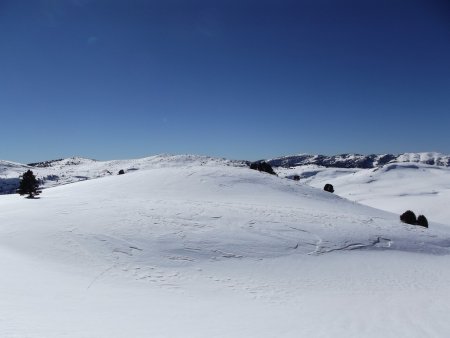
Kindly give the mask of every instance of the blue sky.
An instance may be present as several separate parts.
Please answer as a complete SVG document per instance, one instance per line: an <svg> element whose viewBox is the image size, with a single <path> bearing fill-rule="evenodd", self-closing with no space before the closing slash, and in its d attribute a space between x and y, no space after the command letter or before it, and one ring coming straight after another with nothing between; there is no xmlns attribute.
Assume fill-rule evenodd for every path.
<svg viewBox="0 0 450 338"><path fill-rule="evenodd" d="M450 3L445 0L335 0L259 1L122 0L0 0L0 93L1 133L0 159L27 162L73 156L107 159L142 157L160 153L192 153L240 159L256 159L296 153L316 153L331 154L348 152L371 153L426 151L450 152L449 132L450 120Z"/></svg>

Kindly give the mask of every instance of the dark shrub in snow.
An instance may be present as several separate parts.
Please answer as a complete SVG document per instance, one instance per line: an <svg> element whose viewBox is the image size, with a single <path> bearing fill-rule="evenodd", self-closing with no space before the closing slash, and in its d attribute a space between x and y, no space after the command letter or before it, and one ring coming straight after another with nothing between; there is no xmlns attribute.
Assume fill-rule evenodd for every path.
<svg viewBox="0 0 450 338"><path fill-rule="evenodd" d="M415 214L411 210L407 210L407 211L403 213L400 217L400 220L404 223L415 225L417 224L417 222Z"/></svg>
<svg viewBox="0 0 450 338"><path fill-rule="evenodd" d="M416 224L420 226L422 226L428 228L428 222L425 216L423 215L419 215L417 219L417 223Z"/></svg>
<svg viewBox="0 0 450 338"><path fill-rule="evenodd" d="M293 180L298 181L300 180L300 176L298 175L294 175L292 178Z"/></svg>
<svg viewBox="0 0 450 338"><path fill-rule="evenodd" d="M122 168L118 173L118 175L122 175L126 173L124 171Z"/></svg>
<svg viewBox="0 0 450 338"><path fill-rule="evenodd" d="M271 165L263 161L258 161L260 162L254 162L250 164L250 169L256 170L269 173L269 174L276 175L271 166Z"/></svg>
<svg viewBox="0 0 450 338"><path fill-rule="evenodd" d="M333 193L334 191L334 189L332 185L331 184L327 184L324 186L324 190L328 192Z"/></svg>

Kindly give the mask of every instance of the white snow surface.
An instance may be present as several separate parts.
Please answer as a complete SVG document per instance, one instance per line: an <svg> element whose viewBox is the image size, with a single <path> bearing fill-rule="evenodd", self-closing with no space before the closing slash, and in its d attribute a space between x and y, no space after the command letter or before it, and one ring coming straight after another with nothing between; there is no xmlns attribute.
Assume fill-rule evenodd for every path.
<svg viewBox="0 0 450 338"><path fill-rule="evenodd" d="M41 182L40 188L46 188L114 175L117 175L120 170L124 170L125 173L145 169L150 169L164 167L173 167L197 165L207 166L219 164L229 166L245 166L244 161L236 161L206 156L192 155L176 155L162 154L144 158L106 161L100 161L78 157L67 158L59 160L40 162L46 166L32 166L6 161L0 161L0 193L10 193L16 191L10 187L9 181L17 181L24 172L30 169Z"/></svg>
<svg viewBox="0 0 450 338"><path fill-rule="evenodd" d="M328 168L312 165L287 168L276 168L276 172L282 177L290 177L297 174L301 177L300 181L314 187L322 189L326 183L332 184L336 194L356 202L395 213L399 215L407 210L412 210L416 215L423 214L430 220L450 225L450 167L438 166L406 162L388 164L380 168L368 169L354 169Z"/></svg>
<svg viewBox="0 0 450 338"><path fill-rule="evenodd" d="M420 153L405 153L400 155L397 159L398 162L413 162L425 164L431 162L439 164L446 163L447 163L450 156L442 154L443 153L433 152L422 152Z"/></svg>
<svg viewBox="0 0 450 338"><path fill-rule="evenodd" d="M0 321L0 337L365 337L446 337L450 331L450 270L450 228L431 221L429 229L400 223L397 215L358 204L307 185L234 165L222 160L180 159L177 165L159 158L159 165L117 175L46 189L38 199L29 199L16 195L0 196Z"/></svg>

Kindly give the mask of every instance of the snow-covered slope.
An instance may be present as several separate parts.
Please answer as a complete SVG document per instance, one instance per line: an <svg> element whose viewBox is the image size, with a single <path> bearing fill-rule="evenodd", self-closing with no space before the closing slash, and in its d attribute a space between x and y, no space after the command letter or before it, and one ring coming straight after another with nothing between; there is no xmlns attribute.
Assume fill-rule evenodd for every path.
<svg viewBox="0 0 450 338"><path fill-rule="evenodd" d="M11 193L15 192L19 184L19 176L28 170L28 166L21 164L13 162L8 161L0 160L0 194Z"/></svg>
<svg viewBox="0 0 450 338"><path fill-rule="evenodd" d="M440 153L432 152L424 152L422 153L406 153L398 155L396 161L392 161L392 163L397 162L410 162L430 165L443 166L450 167L450 155L444 155Z"/></svg>
<svg viewBox="0 0 450 338"><path fill-rule="evenodd" d="M204 156L192 155L158 155L149 157L137 159L105 161L99 161L78 157L34 163L27 165L4 161L0 161L0 194L4 194L13 193L17 189L20 175L26 170L31 169L41 183L41 188L46 188L92 179L113 175L117 175L120 170L124 170L124 173L145 169L164 167L187 167L193 165L203 165L207 166L220 164L230 166L245 166L245 161L235 161Z"/></svg>
<svg viewBox="0 0 450 338"><path fill-rule="evenodd" d="M448 207L450 199L450 167L431 165L409 162L403 163L394 163L373 169L358 169L328 168L311 165L288 168L277 168L276 170L281 177L290 177L297 175L301 176L301 181L317 188L323 188L326 183L332 184L335 189L335 194L360 203L384 210L400 214L409 209L418 214L423 214L430 220L450 225L450 211Z"/></svg>
<svg viewBox="0 0 450 338"><path fill-rule="evenodd" d="M0 337L296 337L303 336L326 337L398 337L445 336L450 329L447 313L450 309L450 271L441 268L450 264L450 230L433 222L428 229L402 224L396 215L360 205L303 184L247 169L216 162L207 165L199 159L173 166L161 163L160 168L145 169L47 189L39 199L31 200L15 195L0 195L0 304Z"/></svg>

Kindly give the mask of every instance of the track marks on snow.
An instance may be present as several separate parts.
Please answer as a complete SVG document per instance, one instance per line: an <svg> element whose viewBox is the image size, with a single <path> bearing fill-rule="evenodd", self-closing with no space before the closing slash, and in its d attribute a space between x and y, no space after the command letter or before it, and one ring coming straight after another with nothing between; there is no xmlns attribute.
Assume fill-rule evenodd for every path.
<svg viewBox="0 0 450 338"><path fill-rule="evenodd" d="M362 249L381 248L390 248L392 244L392 242L390 239L379 237L378 236L375 240L368 243L349 243L342 246L330 248L322 247L318 249L315 253L317 254L321 254L330 253L335 251L352 250Z"/></svg>
<svg viewBox="0 0 450 338"><path fill-rule="evenodd" d="M65 233L65 237L78 252L82 246L86 249L86 256L93 257L99 270L89 287L107 276L129 278L161 287L176 288L194 277L185 273L185 268L200 266L206 262L223 264L253 260L256 262L283 256L298 255L318 256L338 252L361 250L381 250L392 249L399 236L390 237L390 228L385 226L387 222L375 216L355 215L348 212L339 210L323 212L318 210L301 207L278 206L274 207L247 203L216 202L218 201L155 200L148 203L144 209L113 209L117 222L113 222L104 227L104 234L89 233L90 228L81 224L72 224ZM269 297L284 292L275 285L256 287L245 282L239 283L228 280L222 282L227 289L240 290L256 297ZM133 223L125 232L121 225ZM418 231L402 227L405 233ZM406 249L396 243L395 249ZM89 242L98 242L92 246Z"/></svg>

